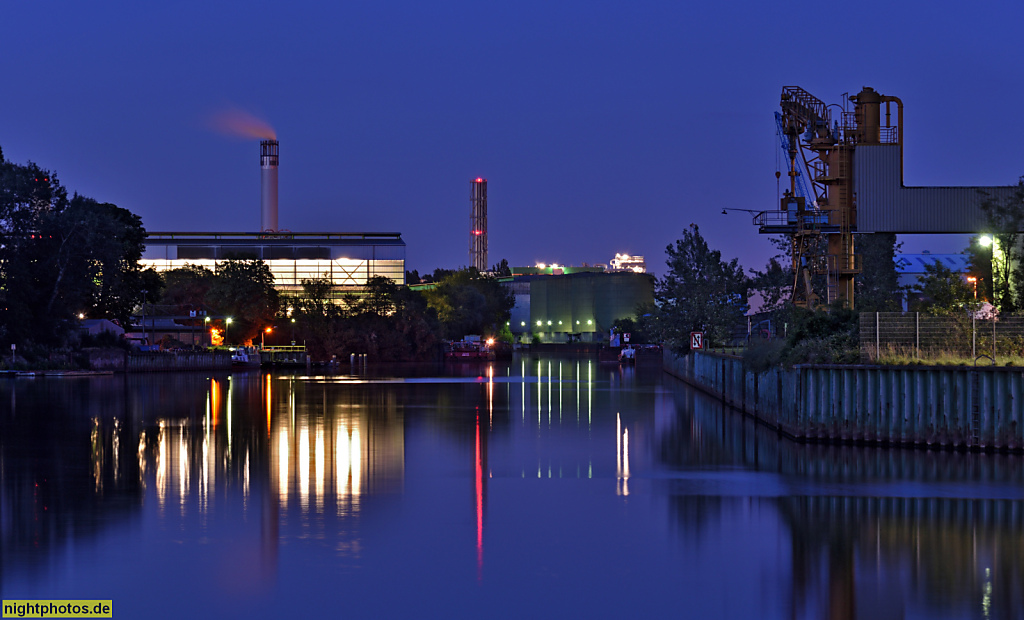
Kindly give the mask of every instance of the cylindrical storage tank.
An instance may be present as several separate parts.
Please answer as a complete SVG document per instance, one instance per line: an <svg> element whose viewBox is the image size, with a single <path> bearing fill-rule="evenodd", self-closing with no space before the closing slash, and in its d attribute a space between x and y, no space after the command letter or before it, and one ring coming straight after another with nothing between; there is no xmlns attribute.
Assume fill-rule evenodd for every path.
<svg viewBox="0 0 1024 620"><path fill-rule="evenodd" d="M278 177L279 145L277 140L262 140L261 145L261 231L278 231Z"/></svg>
<svg viewBox="0 0 1024 620"><path fill-rule="evenodd" d="M855 115L857 126L858 144L880 144L880 111L881 95L869 87L864 87L860 93L853 98L855 102Z"/></svg>

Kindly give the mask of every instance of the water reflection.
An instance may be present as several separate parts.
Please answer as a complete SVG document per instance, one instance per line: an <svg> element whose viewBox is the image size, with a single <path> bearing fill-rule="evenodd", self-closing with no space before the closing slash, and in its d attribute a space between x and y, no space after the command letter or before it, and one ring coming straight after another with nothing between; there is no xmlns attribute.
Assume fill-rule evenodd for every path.
<svg viewBox="0 0 1024 620"><path fill-rule="evenodd" d="M668 378L591 360L522 357L509 364L469 365L428 374L333 376L234 374L161 375L0 382L0 401L11 405L0 417L0 570L6 594L14 583L49 588L55 566L78 566L82 542L98 538L152 551L85 567L119 576L151 571L165 579L164 558L180 556L172 582L215 601L234 591L252 597L309 581L313 599L344 588L352 601L376 598L383 615L402 615L377 585L402 574L422 598L507 597L499 584L520 583L525 596L506 611L523 616L546 591L571 607L544 610L594 616L627 611L637 602L604 594L621 582L649 588L653 604L668 605L682 597L708 615L786 617L1020 617L1024 604L1024 465L1016 456L796 445ZM734 587L765 592L746 607L728 594ZM212 552L230 559L203 574ZM736 606L713 607L716 595ZM708 575L724 576L713 588Z"/></svg>

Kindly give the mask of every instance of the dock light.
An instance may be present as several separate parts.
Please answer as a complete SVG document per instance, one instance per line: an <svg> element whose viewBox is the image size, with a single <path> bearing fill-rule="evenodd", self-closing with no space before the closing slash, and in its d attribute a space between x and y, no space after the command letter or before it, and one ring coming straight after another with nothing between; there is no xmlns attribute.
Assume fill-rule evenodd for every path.
<svg viewBox="0 0 1024 620"><path fill-rule="evenodd" d="M537 326L542 326L542 321L538 320L537 322Z"/></svg>
<svg viewBox="0 0 1024 620"><path fill-rule="evenodd" d="M550 320L548 320L547 323L548 326L552 325L552 321Z"/></svg>
<svg viewBox="0 0 1024 620"><path fill-rule="evenodd" d="M589 325L593 324L592 323L592 320L588 320L587 323Z"/></svg>
<svg viewBox="0 0 1024 620"><path fill-rule="evenodd" d="M486 340L486 344L489 346L493 346L494 342L494 338L489 338Z"/></svg>
<svg viewBox="0 0 1024 620"><path fill-rule="evenodd" d="M78 317L80 320L84 319L85 316L84 313L80 313L79 312Z"/></svg>
<svg viewBox="0 0 1024 620"><path fill-rule="evenodd" d="M980 245L984 247L988 247L992 245L993 241L992 237L987 235L983 235L978 240Z"/></svg>

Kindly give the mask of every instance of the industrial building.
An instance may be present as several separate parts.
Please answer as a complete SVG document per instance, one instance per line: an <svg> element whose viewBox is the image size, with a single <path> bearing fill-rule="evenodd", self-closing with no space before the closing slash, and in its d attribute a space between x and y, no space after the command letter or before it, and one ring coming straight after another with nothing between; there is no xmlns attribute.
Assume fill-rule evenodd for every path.
<svg viewBox="0 0 1024 620"><path fill-rule="evenodd" d="M301 291L303 279L326 278L333 282L335 299L362 292L370 278L380 276L388 278L397 284L405 284L405 243L398 232L370 233L299 233L278 229L278 185L279 143L275 138L260 142L261 196L261 232L152 232L148 234L141 264L161 272L182 267L189 264L214 269L217 262L230 258L258 258L266 263L274 277L276 288L284 294L295 294Z"/></svg>
<svg viewBox="0 0 1024 620"><path fill-rule="evenodd" d="M987 225L981 206L987 200L1003 201L1015 194L1017 186L981 187L905 187L903 169L905 135L903 102L897 97L884 95L867 86L855 95L845 96L842 105L829 105L797 86L783 87L776 119L781 146L787 157L789 183L777 209L757 212L752 219L762 234L786 234L791 242L792 270L796 274L792 300L797 306L812 307L840 302L854 308L854 279L862 270L854 245L854 233L978 233ZM824 278L826 298L820 299L812 286L812 278Z"/></svg>
<svg viewBox="0 0 1024 620"><path fill-rule="evenodd" d="M531 334L535 341L554 343L577 342L592 343L607 342L613 322L619 319L635 318L638 305L654 303L654 279L652 275L628 271L608 273L596 268L578 268L574 271L553 275L539 273L523 274L524 269L513 268L514 277L506 282L515 296L516 305L513 309L509 328L518 339Z"/></svg>
<svg viewBox="0 0 1024 620"><path fill-rule="evenodd" d="M399 233L209 233L155 232L148 235L141 265L161 271L179 268L187 264L214 268L216 262L231 258L260 258L267 264L274 277L276 288L283 293L292 294L301 291L301 280L326 277L334 284L336 297L362 291L370 277L384 276L399 284L405 284L405 243Z"/></svg>

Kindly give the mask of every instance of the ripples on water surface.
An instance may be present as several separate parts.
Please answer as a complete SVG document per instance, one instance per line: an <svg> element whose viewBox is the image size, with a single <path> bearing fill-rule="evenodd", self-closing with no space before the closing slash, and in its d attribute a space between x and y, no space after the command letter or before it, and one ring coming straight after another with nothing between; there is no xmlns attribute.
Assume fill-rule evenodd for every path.
<svg viewBox="0 0 1024 620"><path fill-rule="evenodd" d="M586 360L525 358L506 363L330 376L183 374L0 380L0 588L4 599L113 599L115 617L469 617L920 618L1024 617L1024 471L1019 457L794 445L655 370L621 368Z"/></svg>

